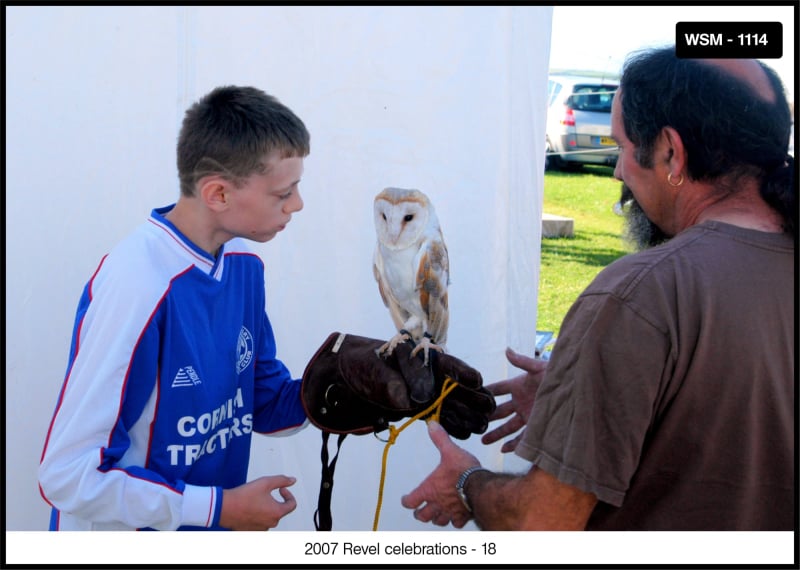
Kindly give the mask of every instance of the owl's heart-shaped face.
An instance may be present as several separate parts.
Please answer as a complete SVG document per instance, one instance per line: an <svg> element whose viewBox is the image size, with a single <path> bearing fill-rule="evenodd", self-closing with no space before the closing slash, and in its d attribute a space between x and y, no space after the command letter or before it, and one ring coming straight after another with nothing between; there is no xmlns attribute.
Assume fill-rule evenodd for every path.
<svg viewBox="0 0 800 570"><path fill-rule="evenodd" d="M430 216L430 206L426 197L420 191L389 188L377 195L374 202L374 218L378 240L385 246L391 249L402 249L417 243L426 230Z"/></svg>

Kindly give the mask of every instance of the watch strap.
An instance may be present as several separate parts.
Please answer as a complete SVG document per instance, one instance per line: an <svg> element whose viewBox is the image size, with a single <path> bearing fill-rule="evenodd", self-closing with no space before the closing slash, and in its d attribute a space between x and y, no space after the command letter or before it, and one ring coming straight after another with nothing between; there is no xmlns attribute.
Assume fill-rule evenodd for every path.
<svg viewBox="0 0 800 570"><path fill-rule="evenodd" d="M478 465L469 468L462 472L457 481L456 486L456 490L460 499L467 510L471 513L473 512L465 491L465 486L468 479L473 473L480 471L485 471L490 472L490 470Z"/></svg>

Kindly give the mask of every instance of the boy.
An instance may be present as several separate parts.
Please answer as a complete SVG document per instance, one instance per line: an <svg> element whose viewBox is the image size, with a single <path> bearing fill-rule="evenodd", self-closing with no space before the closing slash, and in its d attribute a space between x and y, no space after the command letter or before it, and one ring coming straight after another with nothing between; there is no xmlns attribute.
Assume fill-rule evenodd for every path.
<svg viewBox="0 0 800 570"><path fill-rule="evenodd" d="M149 219L105 257L87 285L78 305L67 371L45 443L38 475L42 497L53 507L51 530L107 529L204 530L266 530L297 507L289 488L296 479L281 475L262 477L246 484L252 432L288 434L308 425L300 398L300 384L277 357L274 336L265 310L264 263L249 251L241 237L265 243L274 237L304 205L297 189L311 140L303 121L273 97L253 87L216 88L186 111L176 149L181 191L177 204L153 210ZM282 501L270 495L277 488Z"/></svg>

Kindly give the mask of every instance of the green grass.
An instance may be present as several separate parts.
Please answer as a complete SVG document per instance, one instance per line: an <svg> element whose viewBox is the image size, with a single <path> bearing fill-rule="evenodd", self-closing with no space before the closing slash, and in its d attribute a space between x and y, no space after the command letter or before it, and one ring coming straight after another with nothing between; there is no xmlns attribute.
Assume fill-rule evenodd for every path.
<svg viewBox="0 0 800 570"><path fill-rule="evenodd" d="M614 213L612 208L619 198L621 183L612 177L612 168L606 167L584 166L581 170L574 172L549 171L545 173L544 190L544 212L574 219L574 238L542 238L537 330L558 332L562 321L572 303L603 267L630 251L621 238L622 218Z"/></svg>

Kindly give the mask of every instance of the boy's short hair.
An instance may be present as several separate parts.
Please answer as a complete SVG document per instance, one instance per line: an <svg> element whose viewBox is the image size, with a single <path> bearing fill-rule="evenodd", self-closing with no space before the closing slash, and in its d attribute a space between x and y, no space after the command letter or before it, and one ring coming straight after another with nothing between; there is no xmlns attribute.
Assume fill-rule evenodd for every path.
<svg viewBox="0 0 800 570"><path fill-rule="evenodd" d="M205 176L219 174L237 185L249 175L266 172L265 157L276 151L284 158L299 156L304 157L310 153L310 135L301 119L274 97L254 87L224 86L216 88L195 103L186 111L177 143L177 164L182 196L193 196L198 181Z"/></svg>

